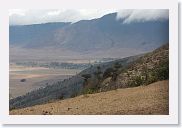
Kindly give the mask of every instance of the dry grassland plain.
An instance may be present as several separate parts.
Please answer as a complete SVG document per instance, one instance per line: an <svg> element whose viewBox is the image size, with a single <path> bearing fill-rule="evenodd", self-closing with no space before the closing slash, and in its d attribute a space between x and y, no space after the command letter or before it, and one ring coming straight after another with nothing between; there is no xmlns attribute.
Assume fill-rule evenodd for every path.
<svg viewBox="0 0 182 128"><path fill-rule="evenodd" d="M72 69L58 69L39 67L30 67L14 65L10 65L9 78L10 79L9 84L10 94L10 98L12 98L26 94L26 93L39 88L47 86L47 84L51 84L57 81L65 79L74 75L80 72L80 70ZM25 79L24 83L20 80Z"/></svg>

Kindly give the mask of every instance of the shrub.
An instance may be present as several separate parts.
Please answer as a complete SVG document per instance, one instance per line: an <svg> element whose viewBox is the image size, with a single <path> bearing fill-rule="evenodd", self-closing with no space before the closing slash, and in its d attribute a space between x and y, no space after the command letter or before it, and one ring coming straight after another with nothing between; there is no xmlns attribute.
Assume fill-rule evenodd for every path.
<svg viewBox="0 0 182 128"><path fill-rule="evenodd" d="M21 79L20 82L26 82L26 79Z"/></svg>
<svg viewBox="0 0 182 128"><path fill-rule="evenodd" d="M84 98L87 98L90 97L86 94L83 95Z"/></svg>
<svg viewBox="0 0 182 128"><path fill-rule="evenodd" d="M112 77L111 81L112 79L112 81L116 81L117 77L118 77L118 73L117 72L113 72Z"/></svg>
<svg viewBox="0 0 182 128"><path fill-rule="evenodd" d="M91 74L83 74L82 76L84 79L84 85L85 87L88 83L88 79L91 78Z"/></svg>
<svg viewBox="0 0 182 128"><path fill-rule="evenodd" d="M92 94L96 92L98 90L94 87L90 88L86 88L83 90L83 94Z"/></svg>
<svg viewBox="0 0 182 128"><path fill-rule="evenodd" d="M64 98L64 96L62 95L58 97L60 98L58 99L63 100Z"/></svg>
<svg viewBox="0 0 182 128"><path fill-rule="evenodd" d="M160 62L159 65L155 66L153 70L152 68L152 70L148 72L148 78L145 82L146 86L148 84L150 84L154 82L162 80L165 80L169 79L169 60L164 60Z"/></svg>
<svg viewBox="0 0 182 128"><path fill-rule="evenodd" d="M73 95L72 93L70 97L73 98L79 95L77 93L73 93Z"/></svg>
<svg viewBox="0 0 182 128"><path fill-rule="evenodd" d="M115 62L114 64L114 68L117 69L122 68L122 66L119 62Z"/></svg>
<svg viewBox="0 0 182 128"><path fill-rule="evenodd" d="M128 83L129 86L132 87L140 86L140 85L144 84L144 78L143 80L141 76L135 76L137 77L132 77L132 78Z"/></svg>
<svg viewBox="0 0 182 128"><path fill-rule="evenodd" d="M85 78L85 80L86 80L90 78L91 78L91 74L84 74L81 76Z"/></svg>
<svg viewBox="0 0 182 128"><path fill-rule="evenodd" d="M135 86L139 86L143 84L144 80L140 77L142 76L136 76L135 81Z"/></svg>
<svg viewBox="0 0 182 128"><path fill-rule="evenodd" d="M161 80L165 80L169 79L169 60L165 60L165 61L160 62L160 64L154 68L151 72L151 76L149 78L151 79L149 81L150 83L155 82Z"/></svg>
<svg viewBox="0 0 182 128"><path fill-rule="evenodd" d="M145 80L145 84L147 85L157 81L157 77L156 77L155 73L151 73L148 78L146 82Z"/></svg>
<svg viewBox="0 0 182 128"><path fill-rule="evenodd" d="M112 76L112 75L114 71L114 69L113 68L110 68L106 69L103 75L104 79L105 78Z"/></svg>
<svg viewBox="0 0 182 128"><path fill-rule="evenodd" d="M169 67L167 65L163 65L163 66L156 69L156 75L159 80L164 80L169 79Z"/></svg>

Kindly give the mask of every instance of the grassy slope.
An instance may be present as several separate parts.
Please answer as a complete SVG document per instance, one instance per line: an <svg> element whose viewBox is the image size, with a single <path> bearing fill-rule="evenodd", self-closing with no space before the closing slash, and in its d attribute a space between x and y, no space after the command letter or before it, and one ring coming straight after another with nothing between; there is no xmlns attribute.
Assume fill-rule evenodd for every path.
<svg viewBox="0 0 182 128"><path fill-rule="evenodd" d="M42 105L38 105L31 107L20 109L18 109L10 111L10 114L15 115L32 115L39 114L37 115L48 114L59 114L57 115L68 114L66 115L74 114L78 115L83 114L83 115L88 114L97 114L110 114L108 115L117 114L169 114L169 84L167 80L166 81L162 81L156 82L147 86L142 86L131 88L113 90L113 91L104 92L93 94L82 95L77 97L55 102Z"/></svg>

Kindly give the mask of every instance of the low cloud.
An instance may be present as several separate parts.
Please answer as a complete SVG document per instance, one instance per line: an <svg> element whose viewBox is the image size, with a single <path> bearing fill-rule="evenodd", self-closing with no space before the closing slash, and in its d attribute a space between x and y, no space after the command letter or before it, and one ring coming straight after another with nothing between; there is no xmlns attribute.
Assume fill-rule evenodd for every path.
<svg viewBox="0 0 182 128"><path fill-rule="evenodd" d="M9 24L12 25L18 25L37 24L51 22L71 22L73 23L82 20L88 20L96 18L99 18L109 13L118 12L117 14L117 18L118 20L122 19L123 21L123 23L140 22L148 21L153 20L161 20L168 19L169 15L168 10L148 10L150 9L143 10L118 10L110 9L106 10L92 9L81 9L77 10L69 9L63 9L35 10L26 10L16 9L13 9L9 10Z"/></svg>
<svg viewBox="0 0 182 128"><path fill-rule="evenodd" d="M80 10L66 9L68 10L64 9L44 10L29 10L11 9L13 10L9 10L9 20L10 25L20 25L35 24L51 22L71 22L73 23L82 20L88 20L101 17L106 14L114 12L115 11L110 9L108 10L88 9L78 9Z"/></svg>
<svg viewBox="0 0 182 128"><path fill-rule="evenodd" d="M122 10L118 11L117 15L117 19L119 19L123 20L123 23L139 22L151 21L155 21L158 20L156 21L168 20L169 18L169 11L166 9L148 9L142 10L138 9L132 10L125 9L127 10Z"/></svg>

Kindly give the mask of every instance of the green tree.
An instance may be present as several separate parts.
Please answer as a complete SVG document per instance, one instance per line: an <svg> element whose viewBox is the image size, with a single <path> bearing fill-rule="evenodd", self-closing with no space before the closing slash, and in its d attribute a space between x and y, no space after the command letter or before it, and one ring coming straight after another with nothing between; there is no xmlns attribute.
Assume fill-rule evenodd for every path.
<svg viewBox="0 0 182 128"><path fill-rule="evenodd" d="M143 74L145 78L145 84L148 84L149 82L149 75L148 77L149 73L148 68L146 63L143 68Z"/></svg>
<svg viewBox="0 0 182 128"><path fill-rule="evenodd" d="M112 77L112 81L116 81L117 78L120 72L119 68L120 70L122 67L122 66L119 62L115 62L113 67L113 71L111 77Z"/></svg>
<svg viewBox="0 0 182 128"><path fill-rule="evenodd" d="M91 78L91 74L83 74L82 76L84 79L84 85L85 87L88 83L88 79Z"/></svg>
<svg viewBox="0 0 182 128"><path fill-rule="evenodd" d="M99 84L101 83L103 76L103 72L102 74L101 67L99 66L97 66L97 71L95 72L94 73L95 76L98 81L96 85L96 88L99 88Z"/></svg>
<svg viewBox="0 0 182 128"><path fill-rule="evenodd" d="M114 71L114 69L112 68L108 68L108 70L107 68L103 74L103 76L104 78L111 77Z"/></svg>
<svg viewBox="0 0 182 128"><path fill-rule="evenodd" d="M167 61L162 61L156 69L156 75L159 81L160 80L164 80L169 79L169 60L165 60Z"/></svg>

